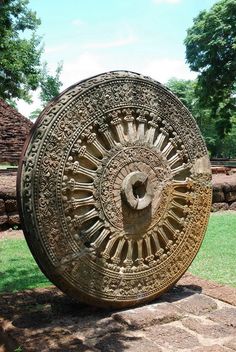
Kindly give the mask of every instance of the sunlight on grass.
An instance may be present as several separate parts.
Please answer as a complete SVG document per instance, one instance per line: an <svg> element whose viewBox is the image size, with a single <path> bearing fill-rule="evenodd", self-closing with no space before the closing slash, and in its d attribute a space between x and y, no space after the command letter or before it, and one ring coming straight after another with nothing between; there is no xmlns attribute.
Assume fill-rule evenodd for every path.
<svg viewBox="0 0 236 352"><path fill-rule="evenodd" d="M0 241L0 291L9 292L9 291L13 292L30 288L43 287L47 286L51 284L47 279L41 272L32 256L24 239L6 239Z"/></svg>
<svg viewBox="0 0 236 352"><path fill-rule="evenodd" d="M236 287L236 263L235 259L236 247L236 213L225 212L220 214L212 214L209 223L208 229L200 251L189 269L191 273L200 277L221 283L230 285ZM33 258L24 239L6 239L0 241L0 292L17 291L32 288L49 286L51 284L41 272Z"/></svg>
<svg viewBox="0 0 236 352"><path fill-rule="evenodd" d="M189 269L189 271L193 274L219 283L226 284L236 287L236 213L226 212L213 214L212 213L205 238L197 256Z"/></svg>

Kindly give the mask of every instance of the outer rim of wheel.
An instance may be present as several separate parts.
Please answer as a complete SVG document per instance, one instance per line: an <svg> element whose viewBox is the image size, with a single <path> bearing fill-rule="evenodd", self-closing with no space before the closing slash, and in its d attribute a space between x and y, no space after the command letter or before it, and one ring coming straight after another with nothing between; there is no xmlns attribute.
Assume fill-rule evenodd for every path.
<svg viewBox="0 0 236 352"><path fill-rule="evenodd" d="M25 163L25 157L27 153L29 148L34 140L35 136L40 128L44 122L45 116L52 111L53 107L60 103L60 101L66 94L82 84L91 81L95 79L104 77L105 78L109 77L109 75L113 75L114 78L117 74L118 80L124 78L130 79L134 78L135 80L145 82L146 80L151 84L156 85L166 93L168 93L168 97L172 96L170 97L181 107L182 105L182 111L187 114L191 121L193 121L189 114L183 106L176 97L175 97L159 84L152 80L150 80L145 77L133 73L122 71L115 71L99 75L83 81L70 87L65 91L46 108L42 113L33 128L23 150L21 160L19 165L17 183L17 189L19 208L21 218L23 226L24 233L30 248L37 262L41 269L50 280L54 283L63 291L67 293L74 298L84 301L84 302L106 307L110 306L115 307L125 307L148 301L159 295L175 283L183 274L187 269L196 255L202 241L205 228L206 227L208 214L210 210L211 197L210 180L210 173L209 168L207 164L207 156L203 141L201 140L202 154L198 159L198 165L193 167L198 168L203 169L203 176L199 176L203 185L204 192L208 192L207 196L204 203L206 215L202 217L203 221L201 230L198 230L201 232L196 241L194 253L191 254L191 258L188 260L188 264L183 267L179 268L172 278L169 280L168 284L164 285L157 290L151 290L146 295L140 296L137 291L134 295L130 295L126 300L123 295L121 298L116 299L115 295L107 296L102 297L94 295L92 291L88 294L87 292L77 288L73 283L72 284L66 275L65 277L65 272L61 273L61 267L58 271L58 266L52 265L52 263L47 256L45 251L43 247L38 234L35 231L32 238L32 223L26 219L25 205L24 200L22 196L22 192L24 192L24 187L22 187L22 174L24 173ZM139 169L137 169L137 165L138 161L133 160L128 166L124 166L125 170L128 168L128 174L125 176L125 173L121 167L120 171L124 173L124 178L127 177L129 183L129 173L131 174L137 172L150 178L148 181L150 190L153 186L158 187L158 185L150 185L155 179L154 171L150 165L145 165L145 157L154 151L152 151L153 146L149 144L150 151L145 156L145 148L148 146L144 143L140 143L137 145L137 140L131 141L129 138L125 138L129 140L122 141L125 143L120 146L116 146L110 151L108 151L108 155L106 155L102 158L104 166L101 172L101 176L99 178L100 185L97 186L100 193L99 196L105 200L104 203L100 201L101 205L101 209L103 209L103 214L105 223L110 222L109 226L113 228L117 227L119 231L125 231L126 235L119 240L118 237L114 243L114 248L111 249L112 255L108 254L108 260L109 262L105 268L105 270L110 270L111 265L116 264L116 252L119 252L119 247L126 247L126 258L123 258L120 265L124 267L122 275L129 276L129 260L128 256L129 250L129 246L135 246L136 250L136 254L135 255L132 253L131 261L140 264L139 250L142 246L142 252L144 249L146 256L144 259L144 266L148 263L146 259L148 253L149 254L154 255L154 253L148 251L150 241L146 235L144 237L140 236L137 240L136 233L131 233L129 227L125 227L119 228L120 219L120 215L119 208L122 201L119 200L116 206L117 215L115 214L114 220L110 221L109 214L106 209L112 206L115 210L114 203L110 203L109 196L102 194L104 188L101 182L106 182L107 175L111 175L112 170L114 170L114 166L112 164L111 166L112 160L118 158L118 162L123 158L119 159L119 152L121 155L124 150L127 151L131 150L132 156L135 152L135 148L140 148L143 152L143 165L140 164ZM147 225L147 229L151 233L152 229L160 223L160 221L164 222L164 229L169 226L169 230L163 231L169 234L166 238L164 233L161 242L163 245L167 237L168 243L164 244L164 253L161 253L161 255L168 255L168 245L171 247L174 241L171 237L171 233L173 226L177 226L174 230L181 231L181 225L178 229L178 227L175 222L175 219L169 221L169 225L166 225L165 220L166 213L162 213L156 224ZM76 200L78 205L78 200L74 195L78 193L71 194L67 189L66 191L66 202L71 204ZM73 166L76 161L75 160L73 148L76 150L75 145L77 140L75 138L70 151L68 155L72 153L67 159L68 163L70 157L72 158ZM115 181L111 185L118 187L122 184L122 179L118 173L116 176L116 178L112 176ZM164 177L168 181L173 171L172 166L168 166L169 170L165 169ZM144 210L135 209L138 205L133 206L134 214L137 214L137 219L138 219L140 212L147 210L150 203L144 206ZM98 163L97 158L98 154L96 150L97 155L89 153L90 154L86 156L94 163ZM164 167L163 165L167 162L164 160L162 166L162 153L160 153L156 156L157 163L161 163L160 164L163 169ZM92 256L89 262L94 269L94 270L98 270L99 264L101 268L100 261L98 264L94 264L94 259ZM64 177L66 177L66 184L69 176L70 180L74 177L69 169L68 174L63 172ZM177 188L171 189L167 195L167 200L169 196L170 198L173 191L177 192L180 186L176 186ZM186 180L189 178L189 181L185 182L187 188L191 187L192 177L187 177L186 176ZM151 241L151 247L152 251L156 250L155 243L156 240L152 238ZM135 279L135 275L137 276L136 283L138 282L139 272L134 269L132 273L134 274L134 281ZM106 250L106 246L104 245L102 250L100 250L99 254L100 258ZM134 108L134 109L129 116L133 114L137 120L138 115L135 115L138 108ZM80 218L80 213L76 214L74 209L74 216L73 220ZM160 191L160 198L165 189L165 181ZM90 209L89 208L90 214L85 216L91 217L96 210ZM168 137L166 143L162 148L162 152L166 147L168 150ZM89 197L85 197L87 203L83 206L87 206L88 202L92 202ZM158 198L153 209L157 211L158 207ZM159 262L154 265L158 269L162 262ZM182 204L180 201L179 205L187 205L191 206L191 203ZM150 117L152 112L153 111L149 111L149 121L152 121ZM90 242L90 245L96 242L96 238L93 238L93 242ZM71 217L65 212L64 213L65 217ZM159 189L155 188L155 196L157 193ZM156 261L160 260L160 258L154 256ZM174 135L171 131L171 138L174 139ZM141 239L143 243L141 247L139 246ZM115 111L117 114L117 107L111 111ZM136 126L136 136L139 127ZM126 130L126 137L128 136L128 130ZM173 200L176 204L177 197ZM91 131L94 131L95 127L93 126ZM182 142L178 142L178 146L180 146ZM109 160L105 162L105 156ZM90 184L88 180L84 183ZM147 200L152 202L154 200L151 199ZM97 134L95 140L99 138ZM206 158L203 160L199 161L201 158ZM174 211L174 215L172 214L175 218L176 214ZM153 171L152 179L150 176ZM196 137L201 139L200 135ZM131 204L127 206L132 208ZM125 119L128 121L127 124L129 123L129 119ZM157 181L160 183L161 178ZM147 191L146 187L144 192L148 192ZM173 210L169 210L168 214ZM177 242L177 250L179 244ZM175 154L174 153L172 157L173 159ZM175 179L174 183L178 182ZM134 226L132 223L131 229ZM75 237L76 233L74 233L74 239ZM194 242L194 236L192 236L193 240ZM139 175L138 177L144 177ZM69 193L69 199L67 198ZM92 223L91 227L92 229L93 225ZM139 268L138 264L136 267ZM128 114L131 112L129 110ZM146 129L147 134L148 129ZM186 163L183 161L184 165ZM191 168L193 166L191 163ZM198 181L198 186L200 184ZM122 116L123 112L121 111ZM159 122L162 123L162 120ZM140 199L137 201L140 202ZM174 126L170 126L171 128ZM111 187L110 183L109 187ZM133 210L129 210L132 212ZM115 258L114 260L111 258ZM169 176L168 171L170 174Z"/></svg>

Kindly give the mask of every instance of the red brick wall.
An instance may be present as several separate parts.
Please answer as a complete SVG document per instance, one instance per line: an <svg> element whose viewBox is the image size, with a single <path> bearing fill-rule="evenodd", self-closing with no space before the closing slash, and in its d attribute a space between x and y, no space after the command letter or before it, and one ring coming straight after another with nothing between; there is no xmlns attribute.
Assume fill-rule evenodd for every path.
<svg viewBox="0 0 236 352"><path fill-rule="evenodd" d="M0 98L0 162L7 162L17 164L19 160L24 143L27 136L32 126L33 125L31 121L27 119L4 101Z"/></svg>

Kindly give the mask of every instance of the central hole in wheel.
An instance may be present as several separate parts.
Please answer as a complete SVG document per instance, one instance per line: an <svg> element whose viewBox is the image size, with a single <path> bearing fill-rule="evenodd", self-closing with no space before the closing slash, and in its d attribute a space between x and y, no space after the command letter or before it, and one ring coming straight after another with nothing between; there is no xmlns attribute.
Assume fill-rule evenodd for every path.
<svg viewBox="0 0 236 352"><path fill-rule="evenodd" d="M133 190L133 194L135 198L139 198L139 199L144 197L146 193L146 184L140 181L136 181L132 187Z"/></svg>

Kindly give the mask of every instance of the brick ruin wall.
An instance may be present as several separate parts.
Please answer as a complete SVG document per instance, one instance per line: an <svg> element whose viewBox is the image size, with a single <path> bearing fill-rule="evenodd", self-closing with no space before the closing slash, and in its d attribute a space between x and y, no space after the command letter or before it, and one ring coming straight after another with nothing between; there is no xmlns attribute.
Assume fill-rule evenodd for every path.
<svg viewBox="0 0 236 352"><path fill-rule="evenodd" d="M22 115L1 99L0 100L0 163L7 162L13 164L18 164L22 149L26 138L33 124L31 121L27 119Z"/></svg>

